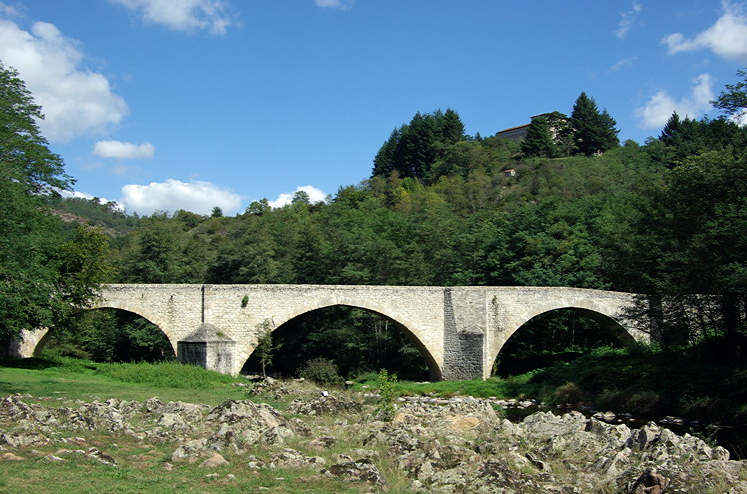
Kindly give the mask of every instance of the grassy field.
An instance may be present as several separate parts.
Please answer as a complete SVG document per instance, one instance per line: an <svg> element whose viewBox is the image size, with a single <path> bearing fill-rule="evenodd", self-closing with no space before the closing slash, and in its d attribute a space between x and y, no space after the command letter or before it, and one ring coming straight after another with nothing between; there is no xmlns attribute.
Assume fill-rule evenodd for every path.
<svg viewBox="0 0 747 494"><path fill-rule="evenodd" d="M165 401L184 401L216 405L228 398L246 399L246 390L232 385L237 379L195 367L172 363L148 364L95 363L90 361L59 357L52 359L0 359L0 396L17 393L30 394L35 397L57 397L73 400L91 401L95 399L104 400L110 398L141 400L156 396Z"/></svg>

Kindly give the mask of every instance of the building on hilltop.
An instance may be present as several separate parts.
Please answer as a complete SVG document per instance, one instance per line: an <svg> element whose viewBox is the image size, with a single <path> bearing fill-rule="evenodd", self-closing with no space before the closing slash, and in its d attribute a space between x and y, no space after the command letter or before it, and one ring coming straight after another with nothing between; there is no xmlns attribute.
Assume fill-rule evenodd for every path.
<svg viewBox="0 0 747 494"><path fill-rule="evenodd" d="M505 129L496 133L496 137L504 138L519 142L525 139L530 126L531 122L530 123ZM539 117L548 117L551 113L544 113L537 115L533 116L529 119L532 121Z"/></svg>

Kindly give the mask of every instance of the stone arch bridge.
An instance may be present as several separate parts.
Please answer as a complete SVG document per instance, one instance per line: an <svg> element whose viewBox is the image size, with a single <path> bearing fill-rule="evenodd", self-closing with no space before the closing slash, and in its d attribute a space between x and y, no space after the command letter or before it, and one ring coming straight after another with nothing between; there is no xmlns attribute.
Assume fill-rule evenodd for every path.
<svg viewBox="0 0 747 494"><path fill-rule="evenodd" d="M581 311L635 341L648 341L649 335L629 314L636 303L636 294L586 289L555 287L422 287L398 286L146 284L113 284L103 287L99 301L90 308L116 308L136 313L159 327L169 339L181 361L196 363L223 373L238 374L256 346L259 335L266 326L274 329L296 317L317 309L339 305L365 309L390 320L412 340L429 366L432 379L458 380L489 377L493 363L504 344L521 326L537 315L556 309L573 309ZM38 355L48 336L46 329L24 333L18 353L22 356Z"/></svg>

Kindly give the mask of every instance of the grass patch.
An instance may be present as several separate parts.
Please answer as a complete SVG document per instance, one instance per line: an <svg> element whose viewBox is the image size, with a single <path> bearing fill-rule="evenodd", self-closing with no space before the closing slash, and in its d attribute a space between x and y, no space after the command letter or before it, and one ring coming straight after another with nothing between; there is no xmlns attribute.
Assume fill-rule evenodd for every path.
<svg viewBox="0 0 747 494"><path fill-rule="evenodd" d="M155 387L183 389L197 389L208 388L216 385L233 383L237 380L231 376L209 371L196 366L170 362L158 363L144 363L106 363L94 364L96 373L124 382L142 384Z"/></svg>
<svg viewBox="0 0 747 494"><path fill-rule="evenodd" d="M227 494L237 494L251 492L265 492L296 494L325 494L330 492L353 494L361 492L359 488L339 479L325 477L314 472L285 469L268 469L252 470L244 466L241 458L230 458L231 466L208 470L185 464L178 464L170 471L165 470L160 462L138 462L139 456L129 452L110 450L120 463L117 467L101 465L80 455L66 454L58 455L65 461L53 462L24 453L25 461L0 462L0 489L3 493L18 494L33 492L39 494L132 494L146 492L150 494L203 494L207 492ZM208 478L207 474L218 474Z"/></svg>
<svg viewBox="0 0 747 494"><path fill-rule="evenodd" d="M49 359L0 359L0 397L14 393L29 394L35 397L53 397L89 401L95 398L105 399L112 398L135 400L144 400L156 395L163 400L200 402L215 406L228 398L245 399L247 394L245 388L233 387L233 382L241 379L206 370L200 367L171 363L99 363L66 357L56 357Z"/></svg>

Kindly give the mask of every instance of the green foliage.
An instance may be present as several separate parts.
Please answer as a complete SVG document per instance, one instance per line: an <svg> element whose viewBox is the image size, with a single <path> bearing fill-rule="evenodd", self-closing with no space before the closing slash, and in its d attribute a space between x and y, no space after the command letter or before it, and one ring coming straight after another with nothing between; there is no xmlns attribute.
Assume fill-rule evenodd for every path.
<svg viewBox="0 0 747 494"><path fill-rule="evenodd" d="M501 376L521 374L536 368L540 368L557 363L571 361L584 354L613 349L632 344L629 335L619 328L616 332L607 325L602 317L592 318L589 313L568 309L543 313L531 319L505 343L496 363L496 373Z"/></svg>
<svg viewBox="0 0 747 494"><path fill-rule="evenodd" d="M380 369L377 379L377 386L379 397L375 415L382 420L386 422L391 422L396 414L396 408L394 402L396 395L395 387L398 379L396 374L389 374L386 369Z"/></svg>
<svg viewBox="0 0 747 494"><path fill-rule="evenodd" d="M553 394L553 401L556 403L572 407L576 407L581 404L584 399L584 394L582 389L575 383L571 382L567 382L556 389Z"/></svg>
<svg viewBox="0 0 747 494"><path fill-rule="evenodd" d="M112 237L120 237L129 233L139 226L139 216L126 214L115 201L101 203L100 199L96 197L89 199L75 197L69 198L63 198L59 196L49 196L45 198L48 205L56 214L68 216L72 215L73 219L70 224L74 226L81 223L99 227Z"/></svg>
<svg viewBox="0 0 747 494"><path fill-rule="evenodd" d="M589 156L610 150L620 145L617 135L619 130L615 128L616 122L605 110L600 113L593 98L589 98L583 91L577 99L574 105L570 120L573 131L573 135L576 147L580 153Z"/></svg>
<svg viewBox="0 0 747 494"><path fill-rule="evenodd" d="M127 383L134 383L163 388L188 389L195 389L208 388L217 384L231 383L235 380L231 376L209 371L197 366L165 362L155 364L142 362L143 363L116 363L98 364L94 366L97 373Z"/></svg>
<svg viewBox="0 0 747 494"><path fill-rule="evenodd" d="M342 376L352 377L367 372L375 371L391 362L397 362L397 372L411 379L428 379L428 370L422 356L416 348L403 333L401 328L395 326L392 322L363 310L344 307L335 307L312 312L288 322L273 333L273 337L278 345L282 345L282 351L276 353L273 363L273 369L283 375L294 375L303 362L301 356L306 359L321 357L333 360ZM259 365L259 361L252 361L246 365L250 367Z"/></svg>
<svg viewBox="0 0 747 494"><path fill-rule="evenodd" d="M48 150L48 142L40 133L37 121L42 118L41 107L35 104L31 95L14 69L5 67L0 61L0 162L3 168L3 180L11 178L19 183L24 192L31 194L48 194L52 188L67 189L73 184L73 179L64 173L62 158Z"/></svg>
<svg viewBox="0 0 747 494"><path fill-rule="evenodd" d="M731 117L737 117L742 116L747 109L747 71L743 70L739 70L737 74L742 80L734 84L726 84L726 90L721 92L717 100L712 102L716 108L720 109L727 115Z"/></svg>
<svg viewBox="0 0 747 494"><path fill-rule="evenodd" d="M393 171L397 171L401 177L409 177L422 179L430 175L432 167L444 153L444 149L464 140L464 126L459 116L455 111L448 109L445 113L440 110L426 114L417 113L408 124L403 125L392 132L389 138L382 146L374 158L373 176L389 176Z"/></svg>
<svg viewBox="0 0 747 494"><path fill-rule="evenodd" d="M557 156L558 152L550 130L550 126L546 118L542 117L537 117L532 120L525 138L521 143L521 149L523 154L527 157L535 157L552 158Z"/></svg>
<svg viewBox="0 0 747 494"><path fill-rule="evenodd" d="M300 377L313 381L319 384L328 385L335 385L342 383L342 378L339 374L337 366L332 360L321 357L317 357L306 362L299 372Z"/></svg>
<svg viewBox="0 0 747 494"><path fill-rule="evenodd" d="M259 329L260 333L258 339L257 347L255 348L255 352L257 355L261 364L263 377L266 379L266 367L272 364L273 358L276 350L280 348L281 344L274 342L272 334L274 327L274 325L271 320L265 319L260 325Z"/></svg>
<svg viewBox="0 0 747 494"><path fill-rule="evenodd" d="M76 313L76 308L91 301L95 295L97 284L105 280L111 272L104 261L108 247L100 232L92 229L78 229L73 240L65 238L60 220L50 214L45 198L55 194L54 189L68 189L72 184L72 179L64 173L62 159L48 149L47 142L39 131L36 120L42 118L39 106L35 105L29 92L14 70L5 68L0 62L0 232L0 300L0 339L14 337L23 329L60 326Z"/></svg>
<svg viewBox="0 0 747 494"><path fill-rule="evenodd" d="M210 247L199 232L189 230L189 222L184 222L184 215L178 216L176 221L170 218L164 213L156 213L150 217L141 219L141 227L128 237L121 253L119 282L162 283L196 283L205 281Z"/></svg>
<svg viewBox="0 0 747 494"><path fill-rule="evenodd" d="M85 311L77 317L64 329L55 331L44 349L44 355L54 353L91 359L98 362L137 362L141 361L154 362L175 359L173 347L160 329L146 320L130 312L107 309L100 309L93 311Z"/></svg>
<svg viewBox="0 0 747 494"><path fill-rule="evenodd" d="M710 120L706 119L698 120L687 118L681 120L676 111L669 119L656 142L652 143L649 150L652 158L670 169L680 165L688 158L707 151L727 149L731 147L739 147L744 136L737 124L724 119Z"/></svg>

